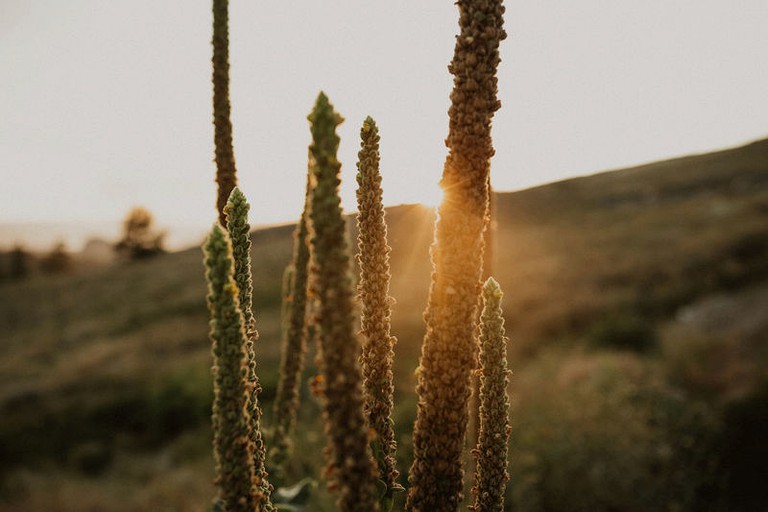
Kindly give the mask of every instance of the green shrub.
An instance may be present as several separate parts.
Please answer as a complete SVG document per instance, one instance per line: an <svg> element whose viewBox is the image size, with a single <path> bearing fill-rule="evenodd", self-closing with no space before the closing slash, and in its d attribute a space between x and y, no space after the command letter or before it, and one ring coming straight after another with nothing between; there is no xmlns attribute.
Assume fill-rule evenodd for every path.
<svg viewBox="0 0 768 512"><path fill-rule="evenodd" d="M678 325L674 325L664 329L662 339L663 364L671 381L682 388L691 395L717 401L750 389L759 379L758 375L764 372L760 365L755 364L754 353L743 341L736 336L711 333Z"/></svg>
<svg viewBox="0 0 768 512"><path fill-rule="evenodd" d="M536 363L526 368L513 379L517 399L512 411L511 488L507 502L518 512L562 511L581 512L703 510L697 507L702 493L711 485L715 462L711 442L717 426L711 411L704 406L686 401L677 391L666 386L659 371L631 354L546 354Z"/></svg>
<svg viewBox="0 0 768 512"><path fill-rule="evenodd" d="M153 442L161 443L173 438L187 430L206 423L209 419L213 393L212 387L209 379L197 372L188 370L178 372L165 377L157 382L148 390L147 403L146 423L148 439Z"/></svg>
<svg viewBox="0 0 768 512"><path fill-rule="evenodd" d="M209 423L212 399L212 385L206 371L189 368L144 380L126 381L94 381L84 393L73 398L57 394L43 398L32 394L7 402L0 407L0 458L4 463L0 468L0 474L19 465L33 465L43 462L53 461L70 464L88 474L100 465L95 459L111 457L111 451L125 447L135 450L152 450L169 442L186 431ZM95 445L104 453L97 455Z"/></svg>
<svg viewBox="0 0 768 512"><path fill-rule="evenodd" d="M650 322L632 314L620 313L605 317L594 324L587 335L588 342L595 347L624 350L628 350L640 353L648 352L654 349L658 343L656 330Z"/></svg>

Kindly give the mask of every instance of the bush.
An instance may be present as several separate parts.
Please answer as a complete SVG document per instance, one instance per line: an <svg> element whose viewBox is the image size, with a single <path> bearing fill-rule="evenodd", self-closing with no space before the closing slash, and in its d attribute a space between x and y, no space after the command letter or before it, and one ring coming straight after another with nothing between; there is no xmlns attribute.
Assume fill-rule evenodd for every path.
<svg viewBox="0 0 768 512"><path fill-rule="evenodd" d="M58 274L70 271L72 267L72 258L65 245L63 242L58 242L52 249L40 262L40 267L42 271L48 274Z"/></svg>
<svg viewBox="0 0 768 512"><path fill-rule="evenodd" d="M87 474L97 473L109 463L112 450L125 445L133 449L151 449L165 444L184 432L207 424L211 415L212 388L207 371L186 370L144 381L94 383L98 388L98 397L90 394L77 397L53 397L49 400L26 400L22 402L2 404L0 408L0 456L5 464L0 469L0 474L18 465L28 465L46 461L68 462Z"/></svg>
<svg viewBox="0 0 768 512"><path fill-rule="evenodd" d="M703 492L711 487L715 466L711 441L717 426L711 411L703 405L686 402L679 394L665 385L662 376L647 363L630 354L601 354L595 355L547 354L512 380L517 400L512 412L511 482L508 502L517 512L561 511L581 512L703 510L697 507Z"/></svg>
<svg viewBox="0 0 768 512"><path fill-rule="evenodd" d="M152 443L160 444L175 437L187 429L205 424L210 420L213 391L207 372L203 374L188 371L170 375L149 390L148 397L147 410L145 416L147 420L147 440Z"/></svg>
<svg viewBox="0 0 768 512"><path fill-rule="evenodd" d="M9 261L9 268L8 275L11 280L20 280L29 276L30 272L31 256L29 252L21 246L17 244L10 253Z"/></svg>
<svg viewBox="0 0 768 512"><path fill-rule="evenodd" d="M163 244L165 233L155 229L154 224L154 219L151 213L147 209L137 207L130 211L124 221L122 238L115 247L117 251L129 259L141 259L157 255L165 252Z"/></svg>
<svg viewBox="0 0 768 512"><path fill-rule="evenodd" d="M657 335L653 325L646 320L631 314L617 314L603 318L594 324L587 337L591 345L602 348L608 348L633 351L640 353L648 352L657 346Z"/></svg>
<svg viewBox="0 0 768 512"><path fill-rule="evenodd" d="M759 381L758 375L764 370L754 359L754 353L739 337L707 332L678 325L673 325L664 329L662 339L663 362L670 380L695 396L713 400L719 400L741 394L750 389Z"/></svg>

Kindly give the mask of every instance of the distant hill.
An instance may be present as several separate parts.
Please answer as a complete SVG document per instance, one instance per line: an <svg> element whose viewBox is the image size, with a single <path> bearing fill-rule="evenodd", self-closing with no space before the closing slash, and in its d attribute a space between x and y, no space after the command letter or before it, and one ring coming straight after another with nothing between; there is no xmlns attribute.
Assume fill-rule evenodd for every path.
<svg viewBox="0 0 768 512"><path fill-rule="evenodd" d="M717 330L739 340L739 353L729 353L740 374L715 383L710 377L717 369L700 374L680 365L680 379L700 379L717 398L746 392L768 374L768 352L762 344L768 329L768 139L742 147L562 181L518 192L496 194L496 260L493 272L505 291L504 307L514 367L526 367L551 348L588 346L597 334L631 319L662 338L698 318L725 312L731 317L745 311L744 322L722 320ZM139 262L54 277L39 276L24 282L0 284L0 432L0 457L9 464L75 453L86 440L111 438L116 430L127 429L146 446L158 446L184 430L208 423L210 350L201 252L195 248ZM403 205L387 209L392 262L393 330L399 341L396 348L397 393L406 404L397 423L407 425L413 413L413 375L423 335L423 313L430 277L429 251L435 212L420 205ZM254 302L259 331L260 375L267 403L274 394L279 356L281 275L292 251L291 225L253 232ZM174 412L167 417L156 411L161 405ZM676 360L664 347L662 361ZM143 423L134 416L154 418L155 423Z"/></svg>
<svg viewBox="0 0 768 512"><path fill-rule="evenodd" d="M585 327L608 311L629 309L649 318L663 318L674 314L677 308L702 295L749 286L768 278L768 141L763 140L740 148L679 159L564 181L511 194L501 194L498 201L499 243L499 275L508 292L507 310L513 322L535 339L543 335L560 336Z"/></svg>
<svg viewBox="0 0 768 512"><path fill-rule="evenodd" d="M699 297L749 286L768 279L768 139L742 147L567 180L517 192L498 193L496 202L497 238L495 275L505 290L506 325L518 349L581 335L605 316L629 312L655 322L668 318ZM42 277L27 283L0 286L0 331L4 332L3 361L18 369L9 357L17 345L29 350L53 336L72 338L65 346L80 350L80 343L91 343L129 334L143 339L154 326L172 324L192 314L197 327L184 335L205 345L207 332L200 250L193 248L137 264L101 269L92 273L47 280ZM391 293L396 300L393 317L401 339L401 349L417 355L422 333L421 313L426 301L430 272L429 253L435 212L417 204L387 208L393 277ZM292 226L282 226L253 232L255 298L265 342L277 354L279 303L282 270L290 259ZM35 297L48 295L60 298L40 309ZM63 315L68 322L64 329L54 330L52 322ZM0 369L0 384L17 373ZM348 222L354 237L354 218ZM33 315L33 326L24 320ZM66 357L66 349L55 357Z"/></svg>

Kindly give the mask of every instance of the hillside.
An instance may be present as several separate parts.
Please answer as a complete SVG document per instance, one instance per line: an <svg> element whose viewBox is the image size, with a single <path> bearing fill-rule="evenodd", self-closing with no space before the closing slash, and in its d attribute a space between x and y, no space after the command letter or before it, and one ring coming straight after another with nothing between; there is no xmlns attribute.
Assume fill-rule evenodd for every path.
<svg viewBox="0 0 768 512"><path fill-rule="evenodd" d="M497 233L495 276L505 291L504 308L511 345L511 367L515 368L513 424L516 430L535 434L514 440L515 473L537 475L548 456L568 458L571 472L582 471L579 460L591 466L609 448L611 436L626 435L638 446L657 446L680 429L695 439L719 440L732 405L758 397L768 369L768 139L739 148L573 179L522 191L496 194ZM0 285L0 470L0 510L44 510L55 501L58 510L202 510L212 494L207 425L210 408L210 355L201 252L194 248L144 261ZM428 248L432 238L433 212L419 205L388 208L395 305L397 415L403 472L407 471L409 431L415 412L413 391L429 277ZM291 226L283 226L253 233L254 303L261 338L258 347L267 426L279 360L281 275L292 251ZM623 429L633 414L615 424L600 419L626 413L590 408L593 403L613 404L602 393L622 393L627 388L655 393L692 417L664 431ZM565 508L553 497L573 483L555 473L547 481L516 479L510 493L519 510L583 510L573 502ZM567 437L555 455L548 455L554 433L538 429L553 418L547 404L562 412L562 421L584 421L584 437ZM323 441L315 432L304 435L294 469L315 467ZM671 416L656 417L657 409L639 409L635 399L609 395L654 425L672 425ZM575 388L596 395L572 418L561 402ZM584 510L637 510L629 506L595 505L587 483L583 486ZM701 476L703 486L732 492L729 475ZM605 442L586 455L568 453L569 445ZM670 503L686 493L667 487L654 494ZM308 423L316 422L316 405L307 397L302 415ZM691 475L677 467L669 482L690 481ZM646 462L642 451L630 471L621 465L616 472L630 473ZM689 427L712 424L700 439ZM659 479L637 470L636 481ZM648 466L665 468L673 462L653 460ZM653 502L638 505L639 510L662 509ZM692 504L703 491L687 489ZM698 465L700 453L691 452L690 459ZM625 483L616 481L617 497Z"/></svg>

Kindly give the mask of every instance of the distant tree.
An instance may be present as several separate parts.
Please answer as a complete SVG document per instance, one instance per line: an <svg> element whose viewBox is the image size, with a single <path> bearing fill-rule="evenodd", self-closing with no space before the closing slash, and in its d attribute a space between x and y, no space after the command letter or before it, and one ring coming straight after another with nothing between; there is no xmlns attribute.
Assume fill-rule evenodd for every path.
<svg viewBox="0 0 768 512"><path fill-rule="evenodd" d="M72 269L72 258L64 243L62 242L57 242L48 254L44 256L40 263L40 268L45 273L54 274L64 273Z"/></svg>
<svg viewBox="0 0 768 512"><path fill-rule="evenodd" d="M131 210L124 220L123 227L123 234L122 238L115 246L116 250L124 256L131 260L140 259L157 255L166 251L163 247L165 232L157 231L154 227L154 219L151 213L146 209L138 207Z"/></svg>
<svg viewBox="0 0 768 512"><path fill-rule="evenodd" d="M10 253L9 276L11 280L19 280L28 277L30 271L31 255L20 245L16 245Z"/></svg>

